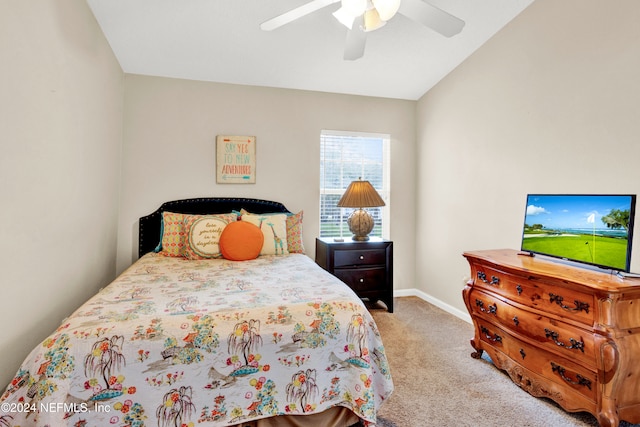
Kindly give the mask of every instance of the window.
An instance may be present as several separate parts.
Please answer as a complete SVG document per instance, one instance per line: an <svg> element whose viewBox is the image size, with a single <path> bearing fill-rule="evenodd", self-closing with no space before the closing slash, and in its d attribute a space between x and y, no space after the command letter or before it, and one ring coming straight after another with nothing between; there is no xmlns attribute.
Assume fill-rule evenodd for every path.
<svg viewBox="0 0 640 427"><path fill-rule="evenodd" d="M369 236L375 236L389 238L389 214L390 209L389 184L389 154L390 136L386 134L379 134L323 130L321 134L320 179L320 237L348 237L352 235L348 228L347 219L353 209L339 208L337 204L342 195L351 182L360 178L369 181L378 192L385 202L387 206L376 208L366 208L375 220L375 226Z"/></svg>

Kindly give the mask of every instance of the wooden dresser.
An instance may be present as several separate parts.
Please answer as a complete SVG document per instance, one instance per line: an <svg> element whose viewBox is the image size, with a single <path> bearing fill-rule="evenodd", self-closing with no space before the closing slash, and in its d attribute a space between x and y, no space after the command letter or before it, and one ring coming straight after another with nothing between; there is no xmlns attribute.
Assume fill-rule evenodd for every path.
<svg viewBox="0 0 640 427"><path fill-rule="evenodd" d="M567 265L560 261L525 255L520 255L518 251L506 249L468 252L463 253L471 266L471 278L463 290L463 298L474 324L475 335L470 344L476 351L470 355L478 359L485 350L496 366L506 371L514 382L534 396L551 398L567 411L585 411L594 414L601 426L618 426L620 420L640 424L640 279L622 278L608 272ZM501 396L508 403L509 396Z"/></svg>

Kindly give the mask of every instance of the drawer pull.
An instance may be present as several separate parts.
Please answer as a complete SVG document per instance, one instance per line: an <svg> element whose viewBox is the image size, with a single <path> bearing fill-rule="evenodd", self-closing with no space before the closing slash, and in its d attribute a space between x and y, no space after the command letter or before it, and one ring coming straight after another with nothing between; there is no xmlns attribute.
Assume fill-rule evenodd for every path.
<svg viewBox="0 0 640 427"><path fill-rule="evenodd" d="M502 337L497 334L493 334L493 337L490 332L486 327L482 326L481 327L481 331L485 336L488 340L495 342L502 342Z"/></svg>
<svg viewBox="0 0 640 427"><path fill-rule="evenodd" d="M564 297L551 293L549 294L550 302L555 303L565 310L572 311L585 311L588 315L589 311L589 304L587 303L576 300L574 302L575 308L568 306L563 304Z"/></svg>
<svg viewBox="0 0 640 427"><path fill-rule="evenodd" d="M521 348L519 352L523 360L525 359L526 355L526 354L523 348Z"/></svg>
<svg viewBox="0 0 640 427"><path fill-rule="evenodd" d="M573 385L584 386L591 390L591 381L579 374L576 374L576 381L567 376L566 373L565 368L552 362L551 361L552 372L555 372L566 382Z"/></svg>
<svg viewBox="0 0 640 427"><path fill-rule="evenodd" d="M360 260L364 260L364 255L360 255L359 258Z"/></svg>
<svg viewBox="0 0 640 427"><path fill-rule="evenodd" d="M521 295L523 290L521 286L521 285L518 284L516 287L516 290L519 296Z"/></svg>
<svg viewBox="0 0 640 427"><path fill-rule="evenodd" d="M360 283L364 283L364 278L360 278L359 281Z"/></svg>
<svg viewBox="0 0 640 427"><path fill-rule="evenodd" d="M571 345L567 346L564 342L559 341L559 334L552 330L545 328L545 334L546 338L550 338L559 346L564 347L568 349L574 349L582 351L584 354L584 341L578 341L572 338L569 339Z"/></svg>
<svg viewBox="0 0 640 427"><path fill-rule="evenodd" d="M497 305L495 302L493 305L489 305L488 308L484 308L484 303L482 300L476 299L476 305L482 312L490 314L497 315Z"/></svg>
<svg viewBox="0 0 640 427"><path fill-rule="evenodd" d="M478 279L480 279L483 283L487 283L491 285L495 285L495 286L499 285L500 279L500 278L494 275L491 276L491 281L489 281L488 282L486 273L478 270L477 275Z"/></svg>
<svg viewBox="0 0 640 427"><path fill-rule="evenodd" d="M515 326L519 326L520 321L519 320L517 316L514 316L512 320L513 320Z"/></svg>

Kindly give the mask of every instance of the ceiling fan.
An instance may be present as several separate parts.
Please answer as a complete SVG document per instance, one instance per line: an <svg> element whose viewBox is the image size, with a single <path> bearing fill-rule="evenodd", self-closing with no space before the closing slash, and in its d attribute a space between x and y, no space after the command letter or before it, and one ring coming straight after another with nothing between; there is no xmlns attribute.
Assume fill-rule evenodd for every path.
<svg viewBox="0 0 640 427"><path fill-rule="evenodd" d="M311 0L311 1L266 21L259 26L262 30L271 31L330 5L340 2L341 6L333 14L335 18L348 28L344 57L345 60L356 60L363 56L366 42L366 33L380 28L398 13L428 27L445 36L450 37L459 33L465 25L464 21L432 5L421 0Z"/></svg>

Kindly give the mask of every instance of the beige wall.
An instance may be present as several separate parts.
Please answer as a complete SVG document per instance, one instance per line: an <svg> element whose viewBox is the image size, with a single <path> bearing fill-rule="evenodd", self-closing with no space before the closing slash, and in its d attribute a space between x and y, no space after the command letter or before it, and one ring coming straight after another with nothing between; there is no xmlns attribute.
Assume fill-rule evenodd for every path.
<svg viewBox="0 0 640 427"><path fill-rule="evenodd" d="M164 201L191 197L226 196L249 197L281 201L293 212L304 210L304 242L309 256L314 257L315 241L319 227L319 137L322 129L387 133L391 135L391 237L394 241L395 261L395 286L399 288L414 287L414 223L415 213L413 197L415 193L415 101L407 101L201 82L131 75L127 75L125 86L125 124L122 183L122 198L118 239L118 271L122 270L137 258L137 219L153 211ZM215 174L215 137L219 134L256 136L257 156L257 175L255 184L217 184Z"/></svg>
<svg viewBox="0 0 640 427"><path fill-rule="evenodd" d="M416 289L464 315L460 293L469 270L461 254L465 250L519 246L525 196L529 192L640 192L639 145L640 29L636 24L639 8L636 0L538 0L418 102L164 79L123 74L86 4L75 0L36 2L0 0L0 115L0 184L0 224L3 306L0 323L8 326L0 336L0 384L6 384L26 354L72 311L136 259L137 219L171 199L202 196L243 196L278 200L294 211L305 210L305 243L312 257L318 227L319 131L329 129L388 133L392 135L391 237L394 241L396 291ZM215 136L219 134L249 134L257 136L257 183L253 185L218 185L215 181ZM632 269L640 272L640 240L636 238Z"/></svg>
<svg viewBox="0 0 640 427"><path fill-rule="evenodd" d="M4 389L29 351L50 333L82 302L114 278L122 119L123 73L85 2L74 0L39 1L0 0L0 198L2 207L0 214L0 258L2 265L0 284L2 307L0 311L0 387Z"/></svg>
<svg viewBox="0 0 640 427"><path fill-rule="evenodd" d="M640 193L640 144L638 140L640 133L640 27L637 22L640 15L640 3L634 0L607 1L601 0L538 0L419 101L417 110L418 198L416 288L464 312L461 293L469 269L461 254L464 250L500 248L519 248L526 193ZM634 241L632 270L640 271L640 231Z"/></svg>

